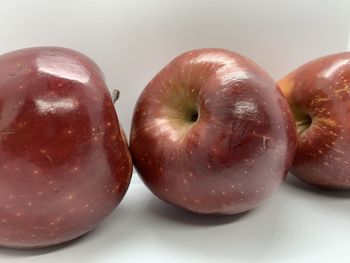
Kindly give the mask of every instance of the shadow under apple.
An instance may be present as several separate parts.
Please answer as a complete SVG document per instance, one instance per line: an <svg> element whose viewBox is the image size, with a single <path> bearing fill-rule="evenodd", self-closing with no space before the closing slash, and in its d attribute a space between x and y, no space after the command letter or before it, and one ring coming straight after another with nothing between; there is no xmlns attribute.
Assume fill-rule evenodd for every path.
<svg viewBox="0 0 350 263"><path fill-rule="evenodd" d="M225 260L229 259L247 262L258 262L261 255L267 253L275 253L277 248L276 244L289 235L290 229L285 225L284 214L280 213L282 202L274 202L274 205L262 204L262 206L245 213L230 216L226 215L222 216L218 215L200 215L172 206L154 197L148 199L148 203L143 212L153 237L152 239L160 245L159 249L177 251L183 254L189 254L195 257L204 258L215 261Z"/></svg>
<svg viewBox="0 0 350 263"><path fill-rule="evenodd" d="M345 199L350 199L350 190L340 189L342 190L336 189L338 190L329 189L325 189L309 184L298 178L291 173L289 173L285 182L287 186L293 187L308 193L332 198Z"/></svg>
<svg viewBox="0 0 350 263"><path fill-rule="evenodd" d="M86 238L88 238L89 234L93 232L95 230L92 230L92 231L74 239L66 242L48 247L36 248L27 248L21 249L2 247L0 249L0 254L9 256L18 257L36 256L55 252L59 250L62 250L69 246L75 246L76 243L81 242Z"/></svg>
<svg viewBox="0 0 350 263"><path fill-rule="evenodd" d="M175 206L162 201L156 198L154 198L149 201L148 207L149 211L159 218L172 221L177 223L186 225L203 226L215 226L228 224L233 223L240 220L245 218L251 211L241 213L232 215L208 214L197 214L192 212Z"/></svg>

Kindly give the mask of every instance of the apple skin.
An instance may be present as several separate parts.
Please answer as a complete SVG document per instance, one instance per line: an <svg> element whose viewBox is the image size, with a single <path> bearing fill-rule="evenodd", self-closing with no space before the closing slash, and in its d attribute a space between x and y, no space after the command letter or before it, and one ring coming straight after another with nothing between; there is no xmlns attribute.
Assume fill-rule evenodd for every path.
<svg viewBox="0 0 350 263"><path fill-rule="evenodd" d="M104 82L104 78L98 67L87 57L77 52L68 49L52 47L39 47L15 51L0 56L0 246L16 248L26 248L43 247L60 243L76 238L91 230L116 207L127 191L132 171L132 162L126 145L123 141L118 120L111 97Z"/></svg>
<svg viewBox="0 0 350 263"><path fill-rule="evenodd" d="M136 169L147 186L154 194L164 201L197 213L212 214L235 214L254 208L273 193L281 184L292 161L296 147L296 135L295 126L288 104L274 81L258 66L246 58L236 53L221 49L200 49L184 53L173 60L151 80L141 94L135 107L131 130L130 149Z"/></svg>
<svg viewBox="0 0 350 263"><path fill-rule="evenodd" d="M292 173L306 182L319 187L329 189L350 189L350 124L349 120L350 104L350 52L345 52L326 56L309 62L295 70L279 81L279 84L289 103L294 114L296 120L298 132L298 146L296 156L291 169Z"/></svg>

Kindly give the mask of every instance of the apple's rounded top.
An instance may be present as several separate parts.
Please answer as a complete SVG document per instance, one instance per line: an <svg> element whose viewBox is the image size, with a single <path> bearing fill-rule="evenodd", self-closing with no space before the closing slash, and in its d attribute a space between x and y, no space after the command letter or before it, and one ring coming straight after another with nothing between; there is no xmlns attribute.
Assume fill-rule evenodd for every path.
<svg viewBox="0 0 350 263"><path fill-rule="evenodd" d="M23 83L30 79L34 79L55 78L56 80L69 81L76 84L80 83L82 86L97 90L104 93L108 92L103 74L99 67L87 56L77 51L71 49L60 47L31 47L10 52L0 56L0 85L4 85L11 80L11 82L15 81Z"/></svg>
<svg viewBox="0 0 350 263"><path fill-rule="evenodd" d="M313 71L317 70L320 71L324 69L331 67L334 72L336 68L350 66L350 52L338 52L340 53L336 53L323 56L309 61L299 66L293 70L288 74L282 78L279 82L283 80L283 79L290 78L294 75L300 75L301 72L302 74L303 75L309 75L310 77L311 72L307 73L305 72L308 71Z"/></svg>
<svg viewBox="0 0 350 263"><path fill-rule="evenodd" d="M103 73L95 62L91 59L85 55L75 50L63 47L47 46L41 46L37 47L32 47L21 49L16 50L0 55L0 64L2 64L14 62L19 69L26 64L31 64L34 70L36 66L39 70L44 68L48 71L50 67L57 68L67 68L70 66L74 67L70 70L78 74L79 71L83 71L82 67L90 72L94 72L99 73L100 77L104 79ZM78 69L76 65L79 65L79 69ZM44 67L44 63L46 66Z"/></svg>
<svg viewBox="0 0 350 263"><path fill-rule="evenodd" d="M254 62L248 58L236 52L227 49L219 48L201 48L187 51L176 57L166 66L166 68L173 65L176 67L182 64L192 63L195 64L210 64L214 67L220 67L224 66L226 68L237 68L240 72L247 71L252 73L249 77L254 77L254 75L262 76L262 77L267 79L273 83L275 82L266 71Z"/></svg>
<svg viewBox="0 0 350 263"><path fill-rule="evenodd" d="M32 54L30 55L36 56L39 54L48 54L52 56L56 54L65 54L73 56L85 57L93 62L92 60L82 53L73 49L65 47L53 46L37 46L35 47L29 47L21 49L13 50L6 53L0 55L0 57L15 56L27 55Z"/></svg>
<svg viewBox="0 0 350 263"><path fill-rule="evenodd" d="M308 86L312 83L318 82L320 84L321 82L325 83L328 81L336 79L340 77L340 75L344 74L348 75L350 72L350 52L341 52L320 57L307 62L293 70L278 81L278 85L280 86L283 93L285 97L289 98L294 89L303 90L304 97L310 96L309 92L314 92L313 89L309 89ZM325 85L316 85L320 88ZM344 82L340 79L337 83ZM294 84L298 83L298 85Z"/></svg>
<svg viewBox="0 0 350 263"><path fill-rule="evenodd" d="M297 68L302 68L308 65L320 63L318 64L325 64L328 62L334 62L340 60L345 60L350 61L350 52L346 51L345 52L341 52L330 54L320 57L319 57L307 62Z"/></svg>

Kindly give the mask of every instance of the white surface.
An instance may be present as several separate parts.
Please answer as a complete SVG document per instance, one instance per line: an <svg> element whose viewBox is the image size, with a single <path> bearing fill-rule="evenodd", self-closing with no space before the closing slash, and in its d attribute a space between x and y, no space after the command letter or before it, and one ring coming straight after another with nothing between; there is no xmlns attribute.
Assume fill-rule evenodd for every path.
<svg viewBox="0 0 350 263"><path fill-rule="evenodd" d="M65 46L81 51L96 61L104 72L110 89L118 88L122 93L117 105L118 114L128 134L132 112L138 95L150 79L167 63L177 55L186 50L203 47L219 47L231 49L249 57L262 66L277 79L305 61L329 53L342 51L349 47L350 5L349 0L308 0L200 1L179 0L175 1L157 0L140 1L74 0L47 1L41 0L0 0L0 30L1 34L0 53L31 46L46 45ZM30 251L20 251L0 249L0 262L49 262L189 262L328 262L348 262L348 248L350 240L350 193L323 192L309 188L295 180L289 181L262 207L244 215L224 218L196 216L171 207L156 200L135 176L125 199L117 210L97 229L90 234L72 243L50 249Z"/></svg>
<svg viewBox="0 0 350 263"><path fill-rule="evenodd" d="M89 234L73 242L53 248L30 251L18 251L7 249L0 249L0 262L13 263L23 262L28 263L48 262L52 263L73 262L95 263L120 262L167 262L171 263L188 262L194 263L213 262L231 263L236 262L296 262L301 263L340 262L349 262L350 222L350 192L334 192L317 190L306 185L292 176L271 199L259 208L242 215L222 217L212 216L201 216L180 210L162 202L152 195L141 182L134 182L121 206L95 230Z"/></svg>

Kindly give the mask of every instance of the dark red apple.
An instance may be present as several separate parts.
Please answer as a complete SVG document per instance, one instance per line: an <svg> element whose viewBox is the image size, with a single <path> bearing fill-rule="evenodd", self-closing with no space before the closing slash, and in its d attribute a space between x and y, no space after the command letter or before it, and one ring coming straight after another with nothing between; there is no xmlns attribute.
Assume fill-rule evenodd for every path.
<svg viewBox="0 0 350 263"><path fill-rule="evenodd" d="M118 120L111 97L107 89L101 71L89 58L77 52L68 49L51 47L42 47L19 50L0 56L0 246L21 248L42 247L60 243L73 239L91 230L116 207L123 197L129 185L132 167L131 159L126 145L123 141Z"/></svg>
<svg viewBox="0 0 350 263"><path fill-rule="evenodd" d="M274 81L258 66L246 58L236 53L220 49L201 49L185 53L176 58L154 77L144 90L137 103L134 113L131 132L131 151L135 165L145 183L156 196L172 204L198 213L231 214L246 211L256 206L275 191L283 180L293 158L296 146L296 137L295 126L287 103Z"/></svg>
<svg viewBox="0 0 350 263"><path fill-rule="evenodd" d="M296 176L309 183L323 188L336 189L350 189L350 104L350 52L346 52L327 56L314 60L298 68L282 79L279 83L282 90L289 102L297 124L298 136L298 146L296 156L291 170Z"/></svg>

